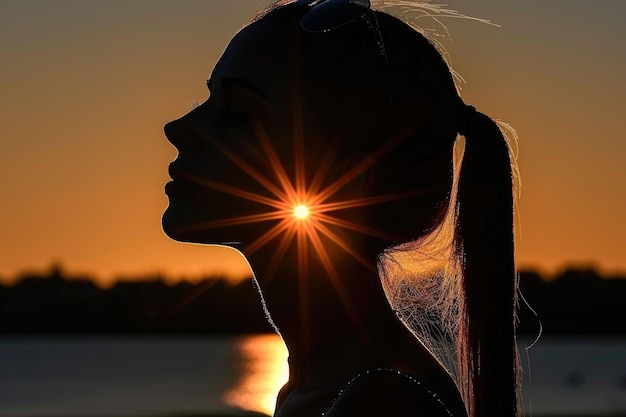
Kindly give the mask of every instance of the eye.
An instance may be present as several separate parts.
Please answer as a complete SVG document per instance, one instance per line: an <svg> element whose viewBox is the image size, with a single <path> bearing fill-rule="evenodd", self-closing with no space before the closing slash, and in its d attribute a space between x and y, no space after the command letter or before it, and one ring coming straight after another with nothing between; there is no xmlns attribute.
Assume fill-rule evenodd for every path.
<svg viewBox="0 0 626 417"><path fill-rule="evenodd" d="M220 114L220 115L224 120L236 122L237 121L241 121L246 119L247 115L243 112L234 107L228 100L224 98L222 93L218 94L212 94L213 85L211 77L206 79L206 84L211 100L215 103L215 107Z"/></svg>
<svg viewBox="0 0 626 417"><path fill-rule="evenodd" d="M249 81L236 78L227 78L221 77L217 87L211 78L206 79L206 84L209 91L210 102L214 103L214 107L220 114L223 119L227 121L237 122L246 121L260 116L263 112L266 105L266 100L263 94L258 92L256 88Z"/></svg>
<svg viewBox="0 0 626 417"><path fill-rule="evenodd" d="M251 116L245 112L234 106L226 100L220 97L216 101L218 110L223 118L229 121L236 122L242 122L248 120Z"/></svg>

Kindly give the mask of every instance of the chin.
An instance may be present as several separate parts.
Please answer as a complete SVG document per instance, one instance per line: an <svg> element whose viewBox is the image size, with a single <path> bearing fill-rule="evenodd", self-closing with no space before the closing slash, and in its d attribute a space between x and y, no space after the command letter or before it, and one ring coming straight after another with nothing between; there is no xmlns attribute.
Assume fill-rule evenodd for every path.
<svg viewBox="0 0 626 417"><path fill-rule="evenodd" d="M192 220L187 212L181 213L177 211L175 206L170 205L162 215L162 229L169 238L176 241L190 243L209 244L233 247L237 248L241 246L239 241L232 239L233 235L232 231L226 231L222 229L213 229L209 231L200 227L196 228L193 226L205 223L210 220L204 219Z"/></svg>
<svg viewBox="0 0 626 417"><path fill-rule="evenodd" d="M162 230L170 239L183 242L195 242L192 240L191 233L184 231L185 227L184 223L180 222L178 217L169 206L162 216Z"/></svg>
<svg viewBox="0 0 626 417"><path fill-rule="evenodd" d="M194 229L192 225L202 223L191 219L187 210L182 209L175 204L171 203L162 215L162 228L165 234L170 238L176 241L198 243L204 243L200 231Z"/></svg>

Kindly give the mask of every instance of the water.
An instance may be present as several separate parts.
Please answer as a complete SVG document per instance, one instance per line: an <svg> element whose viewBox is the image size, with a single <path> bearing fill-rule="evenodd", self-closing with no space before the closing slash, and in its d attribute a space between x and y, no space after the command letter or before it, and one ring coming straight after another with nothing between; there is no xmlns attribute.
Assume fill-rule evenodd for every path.
<svg viewBox="0 0 626 417"><path fill-rule="evenodd" d="M524 397L527 411L531 400L533 413L539 415L626 415L626 338L544 338L527 353L521 348L523 375ZM522 346L532 341L522 340ZM530 369L527 363L530 359Z"/></svg>
<svg viewBox="0 0 626 417"><path fill-rule="evenodd" d="M248 338L124 338L99 337L81 338L74 337L56 338L52 337L8 338L0 339L0 416L110 416L217 413L229 410L229 405L270 413L278 387L282 384L280 363L286 363L286 353L280 340L274 335ZM261 382L251 395L249 386L260 374ZM286 369L282 378L286 380Z"/></svg>
<svg viewBox="0 0 626 417"><path fill-rule="evenodd" d="M225 412L233 407L271 414L277 391L287 377L286 352L279 338L273 335L261 335L241 338L191 337L164 338L82 337L13 337L0 339L0 417L34 416L135 416L207 414ZM583 414L592 415L626 415L626 339L544 338L529 354L532 367L529 375L525 353L523 357L526 410L531 399L534 416Z"/></svg>

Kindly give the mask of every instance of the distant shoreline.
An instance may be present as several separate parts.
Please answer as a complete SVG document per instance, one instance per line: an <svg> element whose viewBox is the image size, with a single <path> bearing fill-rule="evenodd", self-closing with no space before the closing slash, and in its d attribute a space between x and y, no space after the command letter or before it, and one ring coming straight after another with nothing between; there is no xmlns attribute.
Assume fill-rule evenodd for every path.
<svg viewBox="0 0 626 417"><path fill-rule="evenodd" d="M47 335L60 334L93 335L230 335L274 332L265 316L258 293L250 281L233 282L223 277L209 277L194 283L182 280L172 285L172 279L162 276L120 282L109 288L100 288L90 278L67 275L58 264L45 273L21 275L12 286L0 286L0 335ZM544 335L626 335L623 319L626 315L626 303L622 302L626 290L626 278L600 276L594 269L569 269L548 281L534 271L520 271L520 286L523 297L519 299L519 334L536 335L542 327Z"/></svg>

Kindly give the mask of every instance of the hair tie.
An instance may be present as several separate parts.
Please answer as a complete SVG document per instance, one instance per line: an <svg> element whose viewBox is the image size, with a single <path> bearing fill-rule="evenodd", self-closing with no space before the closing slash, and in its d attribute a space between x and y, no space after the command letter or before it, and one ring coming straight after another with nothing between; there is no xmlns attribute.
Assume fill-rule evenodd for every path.
<svg viewBox="0 0 626 417"><path fill-rule="evenodd" d="M458 124L458 133L464 136L473 131L474 126L475 116L477 112L474 106L468 105L463 105L459 115Z"/></svg>

